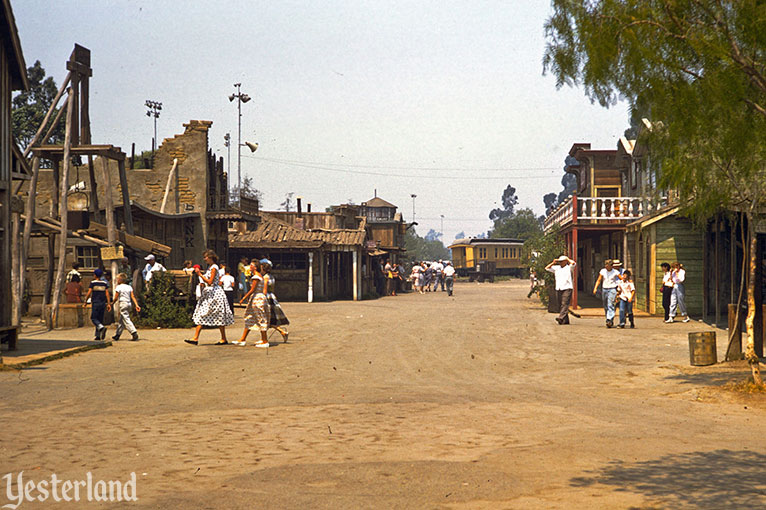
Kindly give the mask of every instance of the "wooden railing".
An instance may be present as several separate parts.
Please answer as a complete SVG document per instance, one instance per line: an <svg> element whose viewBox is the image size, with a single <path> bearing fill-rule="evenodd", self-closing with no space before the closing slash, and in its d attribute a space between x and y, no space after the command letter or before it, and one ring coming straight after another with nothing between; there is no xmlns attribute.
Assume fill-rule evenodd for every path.
<svg viewBox="0 0 766 510"><path fill-rule="evenodd" d="M546 232L556 225L563 227L571 223L579 224L608 223L626 223L634 221L646 215L654 212L667 204L667 200L664 196L657 200L651 200L640 197L619 197L615 198L597 197L579 197L573 195L548 214L544 221L544 228Z"/></svg>

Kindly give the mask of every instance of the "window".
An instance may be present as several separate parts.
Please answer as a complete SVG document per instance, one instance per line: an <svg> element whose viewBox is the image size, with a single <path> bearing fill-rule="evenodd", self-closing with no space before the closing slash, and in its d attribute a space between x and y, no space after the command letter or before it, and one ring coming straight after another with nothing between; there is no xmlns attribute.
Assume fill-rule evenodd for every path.
<svg viewBox="0 0 766 510"><path fill-rule="evenodd" d="M100 255L99 247L79 246L76 249L76 259L82 268L95 268L99 267Z"/></svg>
<svg viewBox="0 0 766 510"><path fill-rule="evenodd" d="M494 258L497 259L498 257L498 249L496 248L494 248Z"/></svg>

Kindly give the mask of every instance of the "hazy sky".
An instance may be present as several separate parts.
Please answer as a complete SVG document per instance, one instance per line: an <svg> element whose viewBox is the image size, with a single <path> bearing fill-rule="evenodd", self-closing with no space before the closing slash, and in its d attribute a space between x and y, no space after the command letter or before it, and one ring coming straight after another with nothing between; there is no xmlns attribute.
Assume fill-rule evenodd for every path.
<svg viewBox="0 0 766 510"><path fill-rule="evenodd" d="M409 222L412 218L413 193L418 234L441 229L440 216L444 215L444 240L448 245L461 230L472 236L491 228L487 213L500 202L502 191L509 183L517 188L521 206L543 213L542 194L559 191L564 159L573 142L591 142L595 148L613 149L629 121L625 104L608 110L590 104L580 89L556 89L554 77L542 75L543 25L551 8L546 0L381 2L377 1L215 1L61 1L11 0L28 66L38 59L59 84L66 75L65 64L75 42L92 50L91 118L94 143L111 143L129 153L133 141L139 150L150 148L154 128L143 104L148 98L164 103L157 130L160 139L182 132L182 124L191 119L213 120L209 146L225 158L224 133L233 133L231 171L236 180L236 104L227 100L237 81L253 100L243 105L242 139L260 144L254 156L243 147L242 174L251 176L264 195L263 209L277 209L287 192L295 192L319 211L332 204L366 201L375 194L397 205Z"/></svg>

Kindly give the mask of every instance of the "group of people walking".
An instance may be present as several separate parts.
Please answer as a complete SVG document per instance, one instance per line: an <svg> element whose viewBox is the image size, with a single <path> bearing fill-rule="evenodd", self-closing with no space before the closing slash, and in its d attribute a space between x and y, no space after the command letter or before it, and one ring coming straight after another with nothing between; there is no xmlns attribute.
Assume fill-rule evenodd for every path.
<svg viewBox="0 0 766 510"><path fill-rule="evenodd" d="M614 320L619 309L619 322L616 327L625 328L629 321L630 329L635 327L633 309L636 298L636 290L631 271L623 268L621 261L617 259L607 259L593 286L593 294L598 295L599 287L605 315L606 328L615 327ZM689 322L685 301L685 271L682 264L675 262L671 264L665 263L661 265L664 271L662 293L665 312L665 323L673 323L679 312L684 317L683 322ZM570 310L571 298L573 291L573 274L577 265L575 261L563 255L546 265L545 269L554 274L556 291L559 302L559 314L556 318L557 323L561 325L569 324L569 315L575 313ZM536 279L532 279L534 286Z"/></svg>
<svg viewBox="0 0 766 510"><path fill-rule="evenodd" d="M242 272L250 283L249 289L240 300L240 304L247 303L244 318L246 322L240 340L229 342L226 336L226 327L234 324L233 305L234 290L233 286L236 281L233 276L223 273L218 264L218 258L214 251L206 250L203 255L207 268L203 274L201 266L194 266L194 272L200 280L200 292L192 319L196 325L192 338L183 340L189 344L198 345L200 333L204 327L217 327L220 332L220 339L214 345L226 345L230 343L244 347L250 330L258 330L261 338L253 345L263 348L269 347L267 335L269 328L275 328L281 335L285 343L288 339L288 332L282 327L290 323L273 292L274 279L270 274L272 263L267 259L253 259ZM225 280L230 289L225 289L221 280Z"/></svg>
<svg viewBox="0 0 766 510"><path fill-rule="evenodd" d="M411 270L410 277L414 291L423 294L426 292L435 292L440 289L442 291L447 291L448 295L452 295L453 289L455 270L450 261L443 262L441 260L437 262L428 262L424 261L414 264Z"/></svg>

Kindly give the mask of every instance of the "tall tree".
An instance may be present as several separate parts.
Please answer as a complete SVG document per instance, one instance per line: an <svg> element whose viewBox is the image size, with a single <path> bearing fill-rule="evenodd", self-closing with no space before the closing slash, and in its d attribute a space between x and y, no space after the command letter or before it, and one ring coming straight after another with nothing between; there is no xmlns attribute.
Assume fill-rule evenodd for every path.
<svg viewBox="0 0 766 510"><path fill-rule="evenodd" d="M557 194L555 193L549 193L543 196L543 198L544 206L546 211L547 211L554 207L558 204L557 198Z"/></svg>
<svg viewBox="0 0 766 510"><path fill-rule="evenodd" d="M12 99L12 133L17 143L23 150L30 143L57 94L58 88L52 77L46 77L45 70L38 59L27 71L30 87L29 91L21 92ZM60 122L52 134L52 143L63 143L65 124Z"/></svg>
<svg viewBox="0 0 766 510"><path fill-rule="evenodd" d="M766 204L766 13L763 0L723 1L719 0L552 0L553 13L544 26L548 42L543 61L545 70L555 74L559 86L566 84L582 85L590 99L608 107L622 97L627 98L633 109L649 111L656 126L650 138L652 153L650 160L663 185L678 190L683 204L691 216L701 220L721 209L742 211L746 216L749 230L748 339L745 356L749 362L755 383L763 388L758 359L754 350L756 243L755 226Z"/></svg>
<svg viewBox="0 0 766 510"><path fill-rule="evenodd" d="M289 192L285 194L285 199L280 205L284 210L288 212L292 210L293 204L293 200L294 192Z"/></svg>
<svg viewBox="0 0 766 510"><path fill-rule="evenodd" d="M515 239L526 240L542 233L542 227L539 219L531 209L526 208L518 211L512 216L496 221L494 227L490 233L490 238L511 238Z"/></svg>

